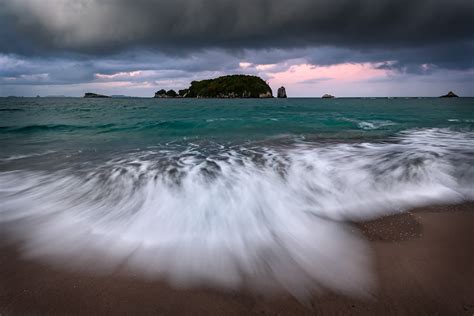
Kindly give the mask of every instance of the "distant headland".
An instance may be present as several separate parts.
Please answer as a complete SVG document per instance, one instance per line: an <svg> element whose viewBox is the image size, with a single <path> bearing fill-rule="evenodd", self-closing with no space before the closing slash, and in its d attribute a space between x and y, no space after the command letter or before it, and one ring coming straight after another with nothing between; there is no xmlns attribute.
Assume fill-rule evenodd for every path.
<svg viewBox="0 0 474 316"><path fill-rule="evenodd" d="M93 93L88 92L84 94L84 98L110 98L109 96Z"/></svg>
<svg viewBox="0 0 474 316"><path fill-rule="evenodd" d="M178 97L187 98L272 98L273 96L270 86L262 79L260 77L248 75L229 75L211 79L196 81L192 81L189 88L177 91L178 93L174 90L160 90L155 93L155 98L174 98Z"/></svg>

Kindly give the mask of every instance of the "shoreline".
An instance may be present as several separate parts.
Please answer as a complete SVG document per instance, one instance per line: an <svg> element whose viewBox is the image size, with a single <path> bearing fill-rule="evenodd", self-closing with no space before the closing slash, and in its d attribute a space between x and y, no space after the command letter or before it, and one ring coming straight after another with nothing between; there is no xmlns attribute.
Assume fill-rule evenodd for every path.
<svg viewBox="0 0 474 316"><path fill-rule="evenodd" d="M403 214L390 216L353 225L362 232L374 252L376 276L378 280L378 287L371 300L362 300L329 293L314 297L305 302L298 302L295 298L285 295L267 296L236 291L226 292L200 288L177 290L160 281L153 282L120 275L96 275L67 271L22 258L18 247L4 242L0 244L0 314L154 314L173 315L177 314L248 315L371 314L375 315L440 314L472 315L474 311L474 223L474 203L468 202L463 204L434 206L419 208Z"/></svg>
<svg viewBox="0 0 474 316"><path fill-rule="evenodd" d="M112 99L116 100L131 99L157 99L164 100L173 99L195 100L199 99L206 100L257 100L267 99L269 100L282 99L286 98L279 98L275 97L267 98L251 98L243 97L239 98L211 97L203 97L199 98L195 97L180 97L156 98L152 96L116 96L112 95L105 98L85 98L81 94L76 96L4 96L0 96L0 99L48 99ZM332 99L448 99L452 100L453 98L445 98L438 96L339 96ZM324 99L320 96L291 96L285 99ZM459 96L454 99L474 99L474 96Z"/></svg>

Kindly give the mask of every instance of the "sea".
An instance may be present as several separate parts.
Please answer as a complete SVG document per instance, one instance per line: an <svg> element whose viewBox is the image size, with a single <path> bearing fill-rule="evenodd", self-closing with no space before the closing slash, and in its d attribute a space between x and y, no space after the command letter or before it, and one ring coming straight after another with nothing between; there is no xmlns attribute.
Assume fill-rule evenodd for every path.
<svg viewBox="0 0 474 316"><path fill-rule="evenodd" d="M141 278L165 281L176 287L210 286L228 290L247 288L259 291L284 291L299 297L325 289L358 296L370 295L376 285L373 269L374 262L370 245L352 224L435 204L451 204L474 200L474 98L345 98L327 99L305 98L273 99L156 99L134 98L89 99L75 98L0 98L0 227L3 237L20 244L23 256L68 268L103 273L124 269Z"/></svg>

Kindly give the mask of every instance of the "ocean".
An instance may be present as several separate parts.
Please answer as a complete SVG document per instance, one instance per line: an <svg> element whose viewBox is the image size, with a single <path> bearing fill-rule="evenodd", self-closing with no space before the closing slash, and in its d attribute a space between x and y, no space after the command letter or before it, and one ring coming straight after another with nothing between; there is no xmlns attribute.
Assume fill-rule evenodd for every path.
<svg viewBox="0 0 474 316"><path fill-rule="evenodd" d="M474 98L440 99L436 98L236 99L162 99L0 98L0 227L8 236L22 243L25 256L82 269L111 271L124 265L144 278L164 279L177 286L207 285L232 289L250 285L258 289L282 289L298 296L323 288L358 295L366 295L373 286L371 249L350 223L408 211L414 207L474 200Z"/></svg>

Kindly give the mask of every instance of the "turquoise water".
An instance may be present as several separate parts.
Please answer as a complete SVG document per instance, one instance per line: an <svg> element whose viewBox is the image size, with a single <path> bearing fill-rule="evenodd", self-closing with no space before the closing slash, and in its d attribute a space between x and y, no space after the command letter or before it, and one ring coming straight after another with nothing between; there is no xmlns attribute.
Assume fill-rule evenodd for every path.
<svg viewBox="0 0 474 316"><path fill-rule="evenodd" d="M331 100L311 99L261 100L228 100L180 99L163 100L149 99L89 99L69 98L59 99L29 98L13 99L1 98L0 103L0 142L6 150L2 151L2 156L33 153L37 151L57 150L61 151L114 149L121 150L159 146L165 148L168 142L183 144L214 141L220 144L237 144L281 138L352 140L385 138L395 135L401 131L418 128L434 128L471 129L474 125L474 99L465 98L457 99L335 99Z"/></svg>
<svg viewBox="0 0 474 316"><path fill-rule="evenodd" d="M329 289L349 294L364 295L371 292L375 283L370 246L347 224L406 211L414 207L474 200L474 99L294 99L278 100L132 99L92 99L2 98L0 105L0 227L24 244L24 255L79 268L100 267L100 271L114 271L119 266L126 266L145 278L162 278L182 287L203 284L233 289L248 286L283 290L299 297L316 290Z"/></svg>

